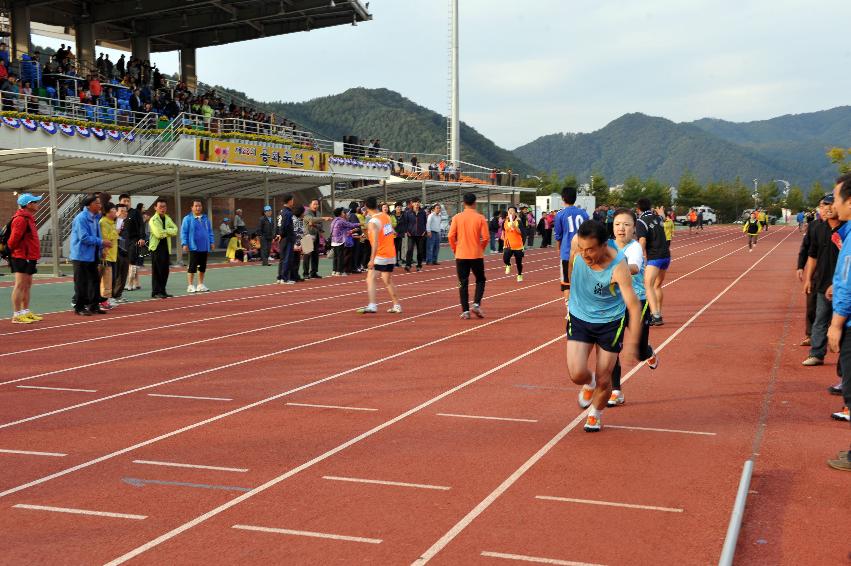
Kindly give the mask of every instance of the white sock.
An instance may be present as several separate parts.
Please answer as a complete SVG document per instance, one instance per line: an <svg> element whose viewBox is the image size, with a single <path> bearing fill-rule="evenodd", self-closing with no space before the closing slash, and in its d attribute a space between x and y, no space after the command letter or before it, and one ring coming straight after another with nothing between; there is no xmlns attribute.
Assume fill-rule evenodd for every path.
<svg viewBox="0 0 851 566"><path fill-rule="evenodd" d="M377 310L377 304L375 303L369 303L368 305L368 309L373 310L373 309Z"/></svg>
<svg viewBox="0 0 851 566"><path fill-rule="evenodd" d="M592 379L590 383L584 386L586 388L591 390L596 389L596 377L595 373L592 372Z"/></svg>
<svg viewBox="0 0 851 566"><path fill-rule="evenodd" d="M14 311L14 313L13 317L15 317L20 316L24 314L24 311Z"/></svg>
<svg viewBox="0 0 851 566"><path fill-rule="evenodd" d="M593 416L598 418L601 417L603 411L599 410L592 406L589 411L589 415Z"/></svg>
<svg viewBox="0 0 851 566"><path fill-rule="evenodd" d="M25 309L21 311L21 314L29 314L30 312L30 310L29 309Z"/></svg>

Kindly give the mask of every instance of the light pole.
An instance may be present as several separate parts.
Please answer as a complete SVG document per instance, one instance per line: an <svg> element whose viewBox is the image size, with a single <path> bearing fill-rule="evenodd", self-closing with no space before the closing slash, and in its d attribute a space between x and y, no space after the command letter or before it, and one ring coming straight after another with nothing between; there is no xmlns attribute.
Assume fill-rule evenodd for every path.
<svg viewBox="0 0 851 566"><path fill-rule="evenodd" d="M754 208L758 208L759 199L758 188L759 180L760 179L757 178L753 179L754 187L753 197L754 201Z"/></svg>

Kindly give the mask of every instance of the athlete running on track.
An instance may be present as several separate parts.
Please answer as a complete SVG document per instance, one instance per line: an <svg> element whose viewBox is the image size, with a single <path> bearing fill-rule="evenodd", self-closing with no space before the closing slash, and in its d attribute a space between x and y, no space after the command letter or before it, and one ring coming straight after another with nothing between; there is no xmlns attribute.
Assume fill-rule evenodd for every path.
<svg viewBox="0 0 851 566"><path fill-rule="evenodd" d="M757 243L758 235L762 229L762 224L758 219L758 215L756 211L751 213L751 214L749 219L743 224L743 233L747 234L748 238L748 245L749 251L752 251L753 247Z"/></svg>
<svg viewBox="0 0 851 566"><path fill-rule="evenodd" d="M379 272L394 305L387 312L394 313L401 313L402 309L392 279L392 273L396 262L395 237L390 217L386 214L377 210L377 198L368 196L365 203L367 210L367 233L371 247L371 255L368 265L366 281L368 296L368 305L356 311L361 314L373 314L377 312L376 293L376 278Z"/></svg>
<svg viewBox="0 0 851 566"><path fill-rule="evenodd" d="M475 206L477 196L473 193L467 193L463 196L464 210L452 218L448 238L449 244L456 258L456 269L459 282L459 294L462 311L460 319L470 319L470 310L479 318L484 318L480 305L484 295L486 281L483 256L489 240L488 224L484 216L477 212ZM471 270L476 278L474 301L470 309L468 292L469 277Z"/></svg>
<svg viewBox="0 0 851 566"><path fill-rule="evenodd" d="M584 427L586 432L596 432L602 429L601 417L612 392L611 375L622 348L626 360L635 359L641 330L641 306L632 288L631 275L622 254L609 246L607 226L597 221L587 221L581 225L572 243L570 259L571 273L571 284L566 348L568 373L573 382L582 386L578 399L581 408L592 406ZM587 365L593 347L596 351L596 371L592 374ZM624 346L625 311L629 312L629 340Z"/></svg>
<svg viewBox="0 0 851 566"><path fill-rule="evenodd" d="M511 269L511 258L514 257L517 270L517 282L523 282L523 273L524 242L523 225L518 217L516 208L513 206L508 207L508 214L503 226L503 238L504 242L503 251L503 259L505 266L505 273L510 275Z"/></svg>
<svg viewBox="0 0 851 566"><path fill-rule="evenodd" d="M650 324L660 326L664 324L662 315L663 301L663 283L671 262L670 245L670 240L666 237L663 219L652 211L650 200L646 198L640 198L637 203L640 215L637 220L636 227L636 237L644 250L646 259L645 276L645 288L651 316Z"/></svg>
<svg viewBox="0 0 851 566"><path fill-rule="evenodd" d="M571 243L581 224L589 219L587 212L581 208L574 206L577 196L576 188L566 187L561 193L565 208L559 211L555 218L554 225L554 230L557 249L559 250L561 267L561 288L565 301L565 307L567 311L570 285L570 272L569 263L571 251Z"/></svg>
<svg viewBox="0 0 851 566"><path fill-rule="evenodd" d="M638 361L647 360L650 368L655 370L658 365L658 357L649 345L650 314L647 305L644 283L644 255L640 244L634 239L636 218L632 210L623 208L615 211L613 230L615 238L609 242L613 249L623 254L632 278L632 287L641 304L641 334L638 347ZM621 388L621 367L619 359L613 368L612 379L612 393L608 402L609 407L617 406L626 402ZM630 319L627 312L627 324Z"/></svg>

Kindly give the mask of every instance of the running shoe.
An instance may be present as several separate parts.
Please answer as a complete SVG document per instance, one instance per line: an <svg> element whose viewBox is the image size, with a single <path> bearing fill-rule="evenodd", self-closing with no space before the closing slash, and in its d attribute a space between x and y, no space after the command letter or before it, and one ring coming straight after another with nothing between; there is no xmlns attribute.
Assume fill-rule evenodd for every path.
<svg viewBox="0 0 851 566"><path fill-rule="evenodd" d="M118 306L120 304L119 303L116 299L112 298L109 298L107 301L110 307L110 308L114 308Z"/></svg>
<svg viewBox="0 0 851 566"><path fill-rule="evenodd" d="M410 273L411 269L411 267L409 266L405 266L404 269L405 272Z"/></svg>
<svg viewBox="0 0 851 566"><path fill-rule="evenodd" d="M592 415L589 414L587 418L583 429L587 432L598 432L602 429L602 425L601 421L600 416Z"/></svg>
<svg viewBox="0 0 851 566"><path fill-rule="evenodd" d="M203 284L199 284L196 288L196 292L209 292L210 290Z"/></svg>
<svg viewBox="0 0 851 566"><path fill-rule="evenodd" d="M851 471L851 461L847 459L828 460L828 465L832 468L843 471Z"/></svg>
<svg viewBox="0 0 851 566"><path fill-rule="evenodd" d="M484 318L484 315L482 310L479 304L477 303L473 303L471 309L472 312L476 317L480 318Z"/></svg>
<svg viewBox="0 0 851 566"><path fill-rule="evenodd" d="M506 275L510 274L511 269L510 265L506 265L505 268L505 273Z"/></svg>
<svg viewBox="0 0 851 566"><path fill-rule="evenodd" d="M470 313L469 311L465 311L461 313L460 318L460 319L469 320L470 318Z"/></svg>
<svg viewBox="0 0 851 566"><path fill-rule="evenodd" d="M26 313L26 316L35 322L43 321L43 317L31 311L30 311Z"/></svg>
<svg viewBox="0 0 851 566"><path fill-rule="evenodd" d="M816 366L820 366L824 364L823 359L814 356L810 356L802 362L802 366L809 366L807 367Z"/></svg>
<svg viewBox="0 0 851 566"><path fill-rule="evenodd" d="M357 309L356 313L361 314L376 314L378 309L374 306L369 306L368 304L368 306Z"/></svg>
<svg viewBox="0 0 851 566"><path fill-rule="evenodd" d="M652 357L647 360L647 365L650 369L654 369L655 370L658 366L659 360L658 356L654 350Z"/></svg>
<svg viewBox="0 0 851 566"><path fill-rule="evenodd" d="M625 402L624 396L622 391L618 390L613 390L609 400L608 399L607 406L609 407L613 407L624 404Z"/></svg>
<svg viewBox="0 0 851 566"><path fill-rule="evenodd" d="M591 405L594 392L596 388L590 388L586 385L583 385L578 395L578 403L581 408L585 409Z"/></svg>
<svg viewBox="0 0 851 566"><path fill-rule="evenodd" d="M664 325L664 321L661 315L652 315L650 320L649 323L650 326L662 326Z"/></svg>
<svg viewBox="0 0 851 566"><path fill-rule="evenodd" d="M193 285L188 285L187 289L187 293L191 294L196 292L197 288Z"/></svg>
<svg viewBox="0 0 851 566"><path fill-rule="evenodd" d="M110 310L113 308L109 303L108 301L104 301L99 304L100 309L105 310Z"/></svg>
<svg viewBox="0 0 851 566"><path fill-rule="evenodd" d="M801 341L799 345L802 346L811 346L811 339L808 335L806 338Z"/></svg>
<svg viewBox="0 0 851 566"><path fill-rule="evenodd" d="M402 313L402 308L400 304L395 304L386 312L390 313L399 314L397 313Z"/></svg>
<svg viewBox="0 0 851 566"><path fill-rule="evenodd" d="M25 314L23 315L18 315L13 317L11 321L14 324L31 324L35 322L34 320L30 318Z"/></svg>
<svg viewBox="0 0 851 566"><path fill-rule="evenodd" d="M521 275L517 275L517 282L519 283L523 281L523 276Z"/></svg>
<svg viewBox="0 0 851 566"><path fill-rule="evenodd" d="M831 415L833 419L841 421L851 421L851 414L848 407L844 407L841 411L834 413Z"/></svg>
<svg viewBox="0 0 851 566"><path fill-rule="evenodd" d="M294 285L295 283L295 281L291 280L283 280L282 279L281 284L286 285Z"/></svg>
<svg viewBox="0 0 851 566"><path fill-rule="evenodd" d="M846 459L847 461L848 457L849 451L840 451L839 453L838 451L837 458L840 459Z"/></svg>
<svg viewBox="0 0 851 566"><path fill-rule="evenodd" d="M828 387L828 392L832 395L837 395L841 396L843 393L842 388L842 384L841 382L837 384L832 386Z"/></svg>

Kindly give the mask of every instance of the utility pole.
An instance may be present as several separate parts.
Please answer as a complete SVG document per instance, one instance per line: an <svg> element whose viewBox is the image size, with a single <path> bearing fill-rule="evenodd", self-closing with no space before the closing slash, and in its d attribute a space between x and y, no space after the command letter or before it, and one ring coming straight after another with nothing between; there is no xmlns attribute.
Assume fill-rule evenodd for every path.
<svg viewBox="0 0 851 566"><path fill-rule="evenodd" d="M451 0L451 97L450 120L450 160L456 167L460 167L460 130L459 107L459 11L458 4L459 0Z"/></svg>

